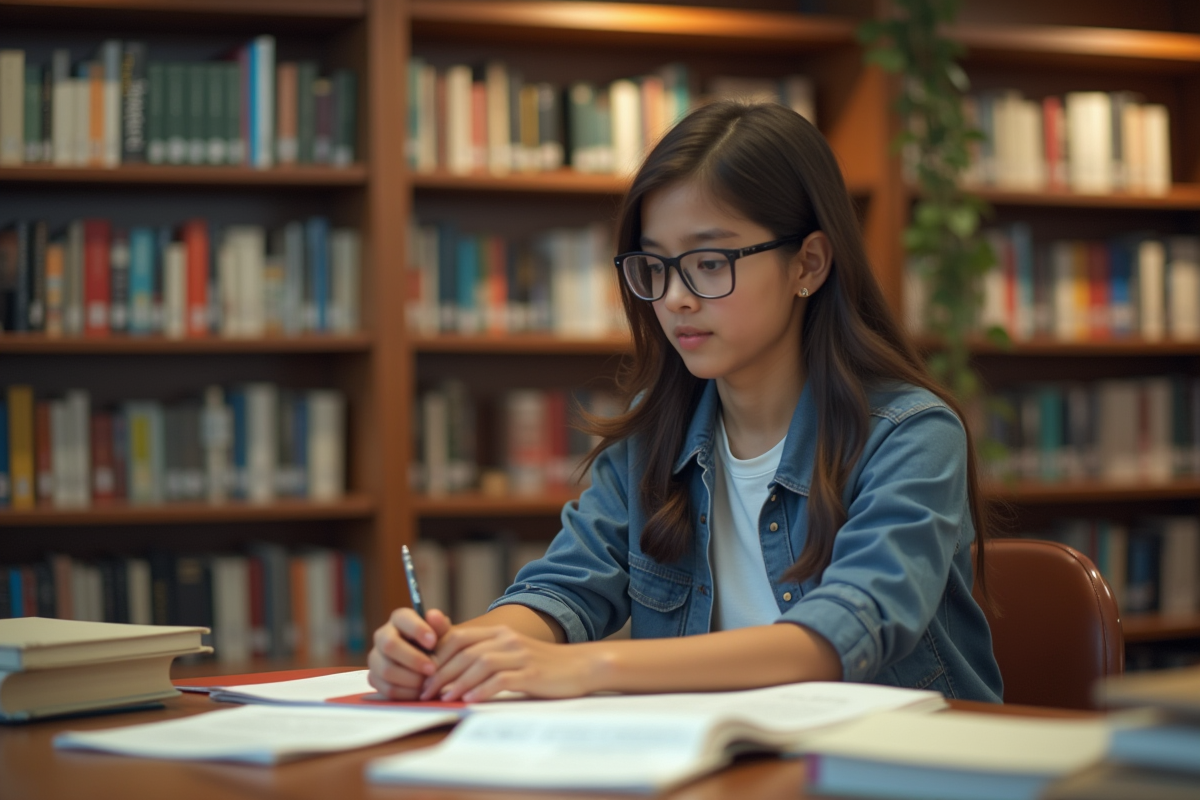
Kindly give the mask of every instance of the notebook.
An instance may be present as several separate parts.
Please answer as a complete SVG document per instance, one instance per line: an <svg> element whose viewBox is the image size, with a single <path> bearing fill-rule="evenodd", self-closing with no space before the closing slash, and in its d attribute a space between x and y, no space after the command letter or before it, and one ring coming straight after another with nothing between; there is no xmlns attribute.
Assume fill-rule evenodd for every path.
<svg viewBox="0 0 1200 800"><path fill-rule="evenodd" d="M802 683L746 691L632 696L596 696L571 700L515 701L473 704L467 717L440 745L376 760L368 764L368 780L378 783L540 790L570 790L652 792L676 786L726 765L733 757L746 752L783 752L793 750L815 729L886 709L909 708L911 713L942 708L946 703L939 693L851 683Z"/></svg>
<svg viewBox="0 0 1200 800"><path fill-rule="evenodd" d="M976 800L1030 800L1041 795L1050 782L1092 766L1103 758L1109 743L1109 726L1102 719L1066 719L1022 718L957 712L931 715L885 713L863 718L832 730L815 734L806 742L808 791L815 794L922 800L959 800L967 796Z"/></svg>
<svg viewBox="0 0 1200 800"><path fill-rule="evenodd" d="M358 709L327 707L243 706L157 722L100 731L69 731L56 736L53 743L57 749L90 750L144 758L187 760L219 760L261 765L270 765L313 755L369 746L455 722L459 716L454 713L423 713L419 712L380 714Z"/></svg>
<svg viewBox="0 0 1200 800"><path fill-rule="evenodd" d="M1180 717L1200 720L1200 666L1190 668L1130 674L1112 677L1096 683L1096 699L1100 704L1111 707L1151 706Z"/></svg>

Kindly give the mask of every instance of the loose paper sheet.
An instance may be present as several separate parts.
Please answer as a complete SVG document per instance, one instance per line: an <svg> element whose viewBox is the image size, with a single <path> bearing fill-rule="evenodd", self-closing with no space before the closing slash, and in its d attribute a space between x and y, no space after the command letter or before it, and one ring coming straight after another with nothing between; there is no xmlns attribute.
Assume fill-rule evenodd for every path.
<svg viewBox="0 0 1200 800"><path fill-rule="evenodd" d="M458 714L421 711L381 714L373 711L332 707L316 708L310 707L254 705L210 712L183 718L94 732L66 732L55 736L55 748L93 750L146 758L189 760L221 760L266 765L314 754L342 751L377 744L456 721Z"/></svg>

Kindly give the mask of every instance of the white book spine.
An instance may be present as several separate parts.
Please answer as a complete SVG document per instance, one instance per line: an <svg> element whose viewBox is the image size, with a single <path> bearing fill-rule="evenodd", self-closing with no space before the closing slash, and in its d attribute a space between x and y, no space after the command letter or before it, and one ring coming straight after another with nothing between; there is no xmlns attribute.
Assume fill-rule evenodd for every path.
<svg viewBox="0 0 1200 800"><path fill-rule="evenodd" d="M305 573L308 634L307 643L309 657L318 661L331 658L336 652L338 644L338 633L336 623L335 573L336 559L333 553L327 550L317 550L305 555Z"/></svg>
<svg viewBox="0 0 1200 800"><path fill-rule="evenodd" d="M1127 186L1131 191L1140 192L1147 190L1145 124L1141 103L1128 103L1123 106L1121 122Z"/></svg>
<svg viewBox="0 0 1200 800"><path fill-rule="evenodd" d="M1169 239L1170 262L1167 266L1167 319L1170 337L1181 340L1200 340L1200 241L1193 237L1180 236Z"/></svg>
<svg viewBox="0 0 1200 800"><path fill-rule="evenodd" d="M126 578L128 590L128 610L129 622L133 624L152 624L151 577L149 561L139 558L131 558L126 560Z"/></svg>
<svg viewBox="0 0 1200 800"><path fill-rule="evenodd" d="M1113 189L1111 102L1110 96L1103 92L1073 92L1066 95L1068 135L1069 176L1071 188L1075 191L1093 193L1108 193Z"/></svg>
<svg viewBox="0 0 1200 800"><path fill-rule="evenodd" d="M235 664L249 661L251 654L249 578L249 562L245 556L219 556L212 559L213 609L213 645L216 658L223 664Z"/></svg>
<svg viewBox="0 0 1200 800"><path fill-rule="evenodd" d="M72 140L74 153L72 161L75 165L87 165L90 161L91 150L90 131L91 122L90 81L87 77L75 77L72 81L73 92L72 96L73 110L71 117L74 123L74 128Z"/></svg>
<svg viewBox="0 0 1200 800"><path fill-rule="evenodd" d="M65 400L70 418L70 428L71 488L71 507L85 507L91 504L91 432L90 428L91 412L89 393L82 390L71 390L66 393Z"/></svg>
<svg viewBox="0 0 1200 800"><path fill-rule="evenodd" d="M220 386L208 386L205 391L201 435L205 455L207 498L209 502L218 503L227 499L232 483L232 467L231 460L233 433L232 413L224 400L224 393Z"/></svg>
<svg viewBox="0 0 1200 800"><path fill-rule="evenodd" d="M221 310L219 315L221 336L232 338L241 336L239 307L240 289L238 265L238 254L234 238L228 230L223 236L218 249L217 267Z"/></svg>
<svg viewBox="0 0 1200 800"><path fill-rule="evenodd" d="M422 399L422 418L421 431L426 493L433 496L445 495L449 490L449 410L447 396L442 391L432 390L425 393Z"/></svg>
<svg viewBox="0 0 1200 800"><path fill-rule="evenodd" d="M504 591L503 578L505 572L502 558L503 552L497 539L461 542L454 547L454 616L460 622L477 617L486 612L488 608Z"/></svg>
<svg viewBox="0 0 1200 800"><path fill-rule="evenodd" d="M1145 162L1145 188L1148 193L1161 194L1168 192L1172 184L1169 112L1165 106L1156 104L1146 104L1142 109Z"/></svg>
<svg viewBox="0 0 1200 800"><path fill-rule="evenodd" d="M472 77L470 68L465 65L455 65L448 68L445 75L446 133L446 154L449 171L456 174L465 174L471 172L473 164L472 155L472 124L471 103Z"/></svg>
<svg viewBox="0 0 1200 800"><path fill-rule="evenodd" d="M413 551L414 566L418 576L423 601L427 611L435 608L442 611L448 615L452 613L450 586L450 569L448 553L444 545L434 540L423 539L417 543Z"/></svg>
<svg viewBox="0 0 1200 800"><path fill-rule="evenodd" d="M1162 242L1154 240L1145 240L1139 244L1137 265L1140 332L1142 337L1149 341L1157 341L1163 338L1166 330L1165 319L1165 252Z"/></svg>
<svg viewBox="0 0 1200 800"><path fill-rule="evenodd" d="M434 66L426 64L421 67L418 79L418 124L417 161L416 168L418 172L434 172L438 166L438 136L444 134L437 129L436 98L437 74Z"/></svg>
<svg viewBox="0 0 1200 800"><path fill-rule="evenodd" d="M619 175L629 176L636 172L642 156L642 127L640 89L632 80L619 79L610 85L611 121L614 167L614 172Z"/></svg>
<svg viewBox="0 0 1200 800"><path fill-rule="evenodd" d="M51 460L54 478L53 483L53 506L64 508L71 506L71 463L69 441L71 427L67 405L64 400L54 400L49 403L50 413L51 443L52 456Z"/></svg>
<svg viewBox="0 0 1200 800"><path fill-rule="evenodd" d="M361 242L358 232L352 228L333 229L331 234L332 280L331 329L339 333L351 333L359 329L359 290L361 266Z"/></svg>
<svg viewBox="0 0 1200 800"><path fill-rule="evenodd" d="M308 395L308 446L309 472L308 489L310 497L315 500L331 500L339 498L344 494L345 482L345 445L346 413L344 396L339 392L332 390L313 390Z"/></svg>
<svg viewBox="0 0 1200 800"><path fill-rule="evenodd" d="M237 226L230 229L230 235L235 243L237 284L239 288L236 297L236 306L234 312L238 319L235 325L238 335L245 337L258 337L264 335L266 326L265 307L265 232L260 226Z"/></svg>
<svg viewBox="0 0 1200 800"><path fill-rule="evenodd" d="M1053 281L1054 332L1056 338L1063 340L1073 339L1075 334L1074 251L1074 243L1067 241L1055 241L1051 248L1051 262Z"/></svg>
<svg viewBox="0 0 1200 800"><path fill-rule="evenodd" d="M1151 483L1166 483L1173 477L1172 396L1171 379L1154 377L1143 380L1141 388L1141 402L1145 405L1143 418L1146 423L1146 429L1143 433L1143 446L1140 452L1140 476Z"/></svg>
<svg viewBox="0 0 1200 800"><path fill-rule="evenodd" d="M1172 517L1165 520L1161 553L1160 611L1165 615L1190 615L1200 609L1200 521L1195 517Z"/></svg>
<svg viewBox="0 0 1200 800"><path fill-rule="evenodd" d="M52 149L51 158L54 164L61 166L74 164L74 93L73 82L70 75L70 58L69 51L60 49L54 51L52 58L52 104L51 129Z"/></svg>
<svg viewBox="0 0 1200 800"><path fill-rule="evenodd" d="M485 74L487 106L488 160L489 171L495 174L507 174L511 166L509 78L507 67L501 62L494 61L487 65Z"/></svg>
<svg viewBox="0 0 1200 800"><path fill-rule="evenodd" d="M168 338L182 339L186 333L187 288L186 261L186 246L179 242L171 242L165 249L163 261L163 333Z"/></svg>
<svg viewBox="0 0 1200 800"><path fill-rule="evenodd" d="M1131 482L1139 479L1138 439L1140 432L1136 424L1130 422L1138 418L1139 388L1137 382L1132 380L1105 380L1097 384L1098 415L1097 436L1097 454L1101 469L1101 478L1116 482Z"/></svg>

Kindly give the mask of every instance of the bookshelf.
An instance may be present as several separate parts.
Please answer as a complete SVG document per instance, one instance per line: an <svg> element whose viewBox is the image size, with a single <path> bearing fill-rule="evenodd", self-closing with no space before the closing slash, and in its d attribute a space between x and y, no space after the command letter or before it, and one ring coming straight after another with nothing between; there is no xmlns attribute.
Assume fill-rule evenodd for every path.
<svg viewBox="0 0 1200 800"><path fill-rule="evenodd" d="M78 58L107 38L146 41L152 57L164 60L218 59L255 35L275 36L278 60L313 59L325 70L346 67L358 75L356 162L344 166L298 164L268 168L123 164L112 168L29 164L0 166L0 218L45 217L53 226L77 217L104 216L119 224L174 224L189 216L215 217L220 222L277 226L284 218L319 214L361 233L360 330L350 333L313 333L245 338L136 336L53 338L40 333L0 335L0 369L5 385L23 383L50 394L74 387L87 389L98 406L133 396L167 400L199 393L209 382L224 385L261 378L285 387L337 389L346 398L345 494L330 501L282 498L267 502L175 502L152 505L94 502L87 508L0 509L0 563L29 563L51 551L88 559L166 549L170 553L238 552L258 541L294 548L319 547L356 554L365 568L366 622L373 628L400 599L384 587L402 585L396 536L399 499L386 488L403 482L403 464L390 455L398 450L395 409L405 410L400 336L390 298L401 295L400 277L388 267L402 261L403 243L393 224L406 213L402 157L391 150L403 109L391 86L404 65L405 47L399 35L405 23L401 5L383 0L114 0L6 0L0 3L0 47L23 48L40 64L53 46L69 46ZM277 669L329 660L302 658L262 661ZM205 672L218 666L203 663L188 668Z"/></svg>

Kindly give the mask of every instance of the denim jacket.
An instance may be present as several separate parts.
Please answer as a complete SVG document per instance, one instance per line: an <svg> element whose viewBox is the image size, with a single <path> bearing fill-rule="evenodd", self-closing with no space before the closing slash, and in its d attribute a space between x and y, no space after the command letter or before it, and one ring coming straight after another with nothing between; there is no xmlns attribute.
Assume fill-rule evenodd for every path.
<svg viewBox="0 0 1200 800"><path fill-rule="evenodd" d="M815 398L807 384L794 411L779 465L758 520L763 559L780 609L778 622L800 624L828 639L841 658L844 680L937 690L948 697L999 702L1003 690L985 615L971 596L973 527L967 499L966 434L958 417L933 394L904 384L870 393L870 430L863 453L849 477L843 499L849 517L835 537L831 562L822 575L799 584L782 578L801 553L807 534L807 500L813 471L817 426ZM643 469L637 436L605 449L593 465L591 486L562 510L562 528L543 558L526 565L494 607L514 602L546 613L560 624L570 642L594 641L616 632L629 618L634 639L709 633L713 610L713 575L709 555L715 428L721 402L711 381L699 401L674 468L689 484L695 544L678 562L660 563L641 553L639 538L647 517L637 495Z"/></svg>

